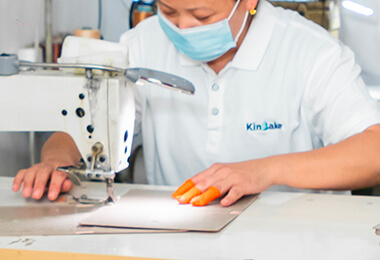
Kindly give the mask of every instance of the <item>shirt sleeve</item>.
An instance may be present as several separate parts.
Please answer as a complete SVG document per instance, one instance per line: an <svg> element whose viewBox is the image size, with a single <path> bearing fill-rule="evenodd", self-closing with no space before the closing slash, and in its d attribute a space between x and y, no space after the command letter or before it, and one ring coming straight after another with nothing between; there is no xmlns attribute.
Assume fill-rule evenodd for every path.
<svg viewBox="0 0 380 260"><path fill-rule="evenodd" d="M325 146L339 142L351 136L361 132L373 125L380 124L380 110L377 101L371 98L360 75L361 71L360 67L355 62L355 58L353 53L348 47L344 46L340 43L336 43L321 54L315 63L308 79L304 99L304 105L310 126L316 136L318 136Z"/></svg>

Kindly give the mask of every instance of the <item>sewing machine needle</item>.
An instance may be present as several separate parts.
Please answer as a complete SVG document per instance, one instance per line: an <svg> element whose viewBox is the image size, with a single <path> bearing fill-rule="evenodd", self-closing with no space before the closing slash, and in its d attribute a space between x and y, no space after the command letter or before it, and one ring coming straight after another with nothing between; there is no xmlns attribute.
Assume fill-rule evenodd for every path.
<svg viewBox="0 0 380 260"><path fill-rule="evenodd" d="M106 201L107 204L112 203L116 202L115 201L114 196L113 179L109 178L106 178L107 190L108 197Z"/></svg>

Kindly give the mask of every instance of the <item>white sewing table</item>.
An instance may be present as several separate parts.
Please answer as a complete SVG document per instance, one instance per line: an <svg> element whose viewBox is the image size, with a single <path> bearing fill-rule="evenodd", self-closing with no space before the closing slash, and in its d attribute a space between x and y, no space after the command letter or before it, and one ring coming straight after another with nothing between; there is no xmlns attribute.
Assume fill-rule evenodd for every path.
<svg viewBox="0 0 380 260"><path fill-rule="evenodd" d="M276 192L267 192L261 194L259 198L232 222L219 232L215 233L199 232L164 233L92 235L30 236L0 236L0 257L3 249L24 250L79 253L104 255L98 259L117 259L110 256L128 256L124 259L154 258L163 259L210 260L214 259L237 260L273 260L277 259L286 260L339 260L380 260L380 237L375 234L374 226L380 223L380 197L354 196L296 193ZM0 207L9 205L26 206L37 202L23 198L20 192L16 193L11 191L13 178L7 177L0 177ZM103 192L106 188L104 183L92 183L88 188L91 193ZM129 184L118 184L115 193L120 194L131 188L138 186ZM151 189L152 186L137 185L141 188ZM67 259L82 259L77 255ZM38 203L52 203L46 200ZM166 187L156 187L160 189L170 189Z"/></svg>

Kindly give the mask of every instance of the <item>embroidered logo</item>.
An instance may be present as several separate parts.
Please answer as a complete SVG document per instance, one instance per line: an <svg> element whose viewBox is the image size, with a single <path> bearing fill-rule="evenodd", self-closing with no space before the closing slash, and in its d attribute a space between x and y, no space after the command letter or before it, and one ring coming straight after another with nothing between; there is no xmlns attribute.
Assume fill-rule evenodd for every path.
<svg viewBox="0 0 380 260"><path fill-rule="evenodd" d="M279 124L275 122L268 122L264 121L262 124L258 124L253 122L254 123L247 123L246 126L246 130L249 131L262 131L273 130L280 129L282 128L282 124Z"/></svg>

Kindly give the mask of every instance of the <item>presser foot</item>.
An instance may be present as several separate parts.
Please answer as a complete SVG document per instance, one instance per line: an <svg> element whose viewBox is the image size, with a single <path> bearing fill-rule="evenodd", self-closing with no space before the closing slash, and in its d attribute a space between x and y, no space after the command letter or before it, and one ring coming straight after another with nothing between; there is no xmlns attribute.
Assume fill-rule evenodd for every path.
<svg viewBox="0 0 380 260"><path fill-rule="evenodd" d="M103 177L103 179L102 180L106 182L106 186L107 198L105 199L95 199L87 197L87 195L82 195L79 197L71 196L72 198L72 202L76 203L87 204L102 205L115 203L114 190L113 184L114 182L114 176L113 174L111 179L111 177ZM59 171L64 172L68 174L70 180L72 181L74 185L78 186L82 186L81 183L79 176L86 176L85 171L84 169L74 166L68 166L66 167L59 167L55 170Z"/></svg>
<svg viewBox="0 0 380 260"><path fill-rule="evenodd" d="M109 178L106 178L107 192L108 198L106 199L107 203L107 204L111 204L115 203L114 193L113 182L114 182L113 179Z"/></svg>
<svg viewBox="0 0 380 260"><path fill-rule="evenodd" d="M104 205L109 204L108 199L108 198L104 200L100 199L95 199L87 197L87 195L83 195L78 198L73 196L72 195L72 199L77 202L81 204L85 204L100 205Z"/></svg>
<svg viewBox="0 0 380 260"><path fill-rule="evenodd" d="M108 199L100 199L90 198L86 195L84 194L79 197L76 197L70 194L68 194L60 197L57 201L59 202L63 202L69 204L76 204L87 205L91 206L92 205L96 206L109 205L114 204L116 200L114 199L106 198Z"/></svg>

